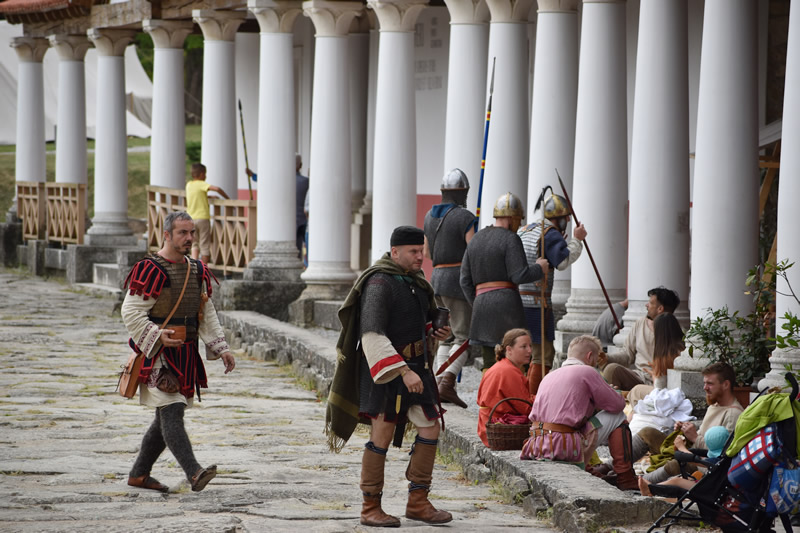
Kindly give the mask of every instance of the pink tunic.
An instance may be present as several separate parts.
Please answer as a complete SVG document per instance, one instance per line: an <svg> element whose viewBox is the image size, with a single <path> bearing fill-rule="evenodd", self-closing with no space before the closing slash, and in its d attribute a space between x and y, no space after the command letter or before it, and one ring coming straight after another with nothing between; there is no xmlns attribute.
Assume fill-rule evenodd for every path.
<svg viewBox="0 0 800 533"><path fill-rule="evenodd" d="M520 369L505 357L487 370L480 383L477 398L477 402L480 407L478 426L478 435L487 447L488 443L485 426L492 408L502 399L512 397L522 398L531 401L532 397L529 392L527 379ZM494 413L494 419L508 413L527 415L530 409L529 405L518 401L513 401L500 404Z"/></svg>
<svg viewBox="0 0 800 533"><path fill-rule="evenodd" d="M597 411L603 410L612 413L619 413L624 409L625 401L621 395L606 383L598 372L590 366L576 364L563 367L546 375L541 383L529 418L533 423L535 428L537 422L555 423L578 429L579 433L561 433L557 432L536 436L526 447L534 458L578 462L583 461L583 447L581 438L593 428L587 420Z"/></svg>

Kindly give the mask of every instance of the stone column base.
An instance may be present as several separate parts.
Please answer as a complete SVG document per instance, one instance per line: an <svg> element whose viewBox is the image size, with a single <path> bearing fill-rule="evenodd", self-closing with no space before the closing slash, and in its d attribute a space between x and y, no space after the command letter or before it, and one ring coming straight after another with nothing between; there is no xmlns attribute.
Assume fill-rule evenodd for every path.
<svg viewBox="0 0 800 533"><path fill-rule="evenodd" d="M294 324L304 327L315 325L314 315L315 301L344 301L352 287L352 283L342 284L317 284L309 283L298 299L289 305L289 321Z"/></svg>
<svg viewBox="0 0 800 533"><path fill-rule="evenodd" d="M796 348L785 350L776 349L770 358L771 369L765 377L758 384L759 391L769 388L779 386L783 388L791 387L784 377L789 370L785 367L789 365L793 372L796 374L800 373L800 349Z"/></svg>
<svg viewBox="0 0 800 533"><path fill-rule="evenodd" d="M579 289L573 288L566 304L567 313L562 320L558 322L557 328L562 331L583 334L590 334L599 315L608 307L605 297L601 289ZM612 303L625 299L625 289L606 289Z"/></svg>
<svg viewBox="0 0 800 533"><path fill-rule="evenodd" d="M243 273L243 279L247 281L260 281L302 283L300 277L303 266L298 256L298 252L294 241L258 241L254 252L254 256Z"/></svg>
<svg viewBox="0 0 800 533"><path fill-rule="evenodd" d="M220 310L242 310L253 311L285 322L290 319L290 305L303 291L305 284L301 281L290 282L284 281L226 280L221 285L218 292L213 297L215 307Z"/></svg>

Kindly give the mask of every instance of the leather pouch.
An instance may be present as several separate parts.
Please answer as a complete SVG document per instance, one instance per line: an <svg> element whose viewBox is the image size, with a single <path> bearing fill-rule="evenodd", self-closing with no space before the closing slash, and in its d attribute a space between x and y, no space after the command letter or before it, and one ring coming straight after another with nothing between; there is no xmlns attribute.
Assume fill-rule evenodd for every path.
<svg viewBox="0 0 800 533"><path fill-rule="evenodd" d="M156 382L156 387L161 391L167 393L177 393L180 389L180 384L178 378L170 368L166 366L162 366L159 370Z"/></svg>
<svg viewBox="0 0 800 533"><path fill-rule="evenodd" d="M187 333L186 326L176 325L168 325L165 329L170 329L174 331L170 336L171 339L178 340L185 342Z"/></svg>

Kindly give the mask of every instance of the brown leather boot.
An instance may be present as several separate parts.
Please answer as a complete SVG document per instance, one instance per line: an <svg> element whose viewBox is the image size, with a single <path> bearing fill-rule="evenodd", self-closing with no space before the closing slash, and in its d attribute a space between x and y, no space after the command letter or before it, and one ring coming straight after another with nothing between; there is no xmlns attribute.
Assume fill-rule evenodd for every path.
<svg viewBox="0 0 800 533"><path fill-rule="evenodd" d="M437 510L428 499L436 453L437 441L428 440L418 436L412 446L411 457L406 473L406 477L409 481L409 496L405 514L406 518L425 522L431 524L442 524L452 521L452 516L449 512Z"/></svg>
<svg viewBox="0 0 800 533"><path fill-rule="evenodd" d="M624 422L611 433L608 440L608 444L612 459L612 464L614 471L617 475L616 487L622 490L639 490L637 477L633 469L632 452L632 439L630 430L627 421Z"/></svg>
<svg viewBox="0 0 800 533"><path fill-rule="evenodd" d="M405 515L408 519L421 521L431 524L443 524L452 521L452 517L451 513L436 509L428 499L428 494L429 490L423 488L410 491Z"/></svg>
<svg viewBox="0 0 800 533"><path fill-rule="evenodd" d="M386 450L375 447L370 441L365 448L362 460L361 482L360 486L363 496L363 501L360 521L362 525L377 527L400 527L400 519L383 512L381 505L382 491L384 483L384 469L386 457Z"/></svg>
<svg viewBox="0 0 800 533"><path fill-rule="evenodd" d="M529 367L528 372L528 376L529 390L531 394L536 395L538 391L539 386L543 378L542 373L542 365L533 363ZM546 374L551 369L546 367Z"/></svg>
<svg viewBox="0 0 800 533"><path fill-rule="evenodd" d="M442 403L452 403L462 408L467 408L467 404L462 400L459 397L455 389L456 377L453 373L445 371L442 375L438 385L439 396Z"/></svg>

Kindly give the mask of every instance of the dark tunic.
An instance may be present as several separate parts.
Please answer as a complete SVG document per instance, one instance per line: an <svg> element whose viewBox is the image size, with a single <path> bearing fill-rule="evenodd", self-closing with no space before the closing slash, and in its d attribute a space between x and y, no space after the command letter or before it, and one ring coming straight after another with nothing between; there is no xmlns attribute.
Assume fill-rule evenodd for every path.
<svg viewBox="0 0 800 533"><path fill-rule="evenodd" d="M411 282L411 278L380 273L372 274L365 283L360 300L360 324L361 334L372 332L388 337L397 353L401 353L406 345L419 341L426 347L426 328L429 306L429 294ZM361 357L359 415L374 419L383 412L386 422L405 422L408 408L412 405L420 405L428 419L432 420L440 417L435 393L437 389L428 358L427 348L423 353L405 361L409 367L422 378L424 390L423 394L410 394L400 376L385 384L375 384L365 357ZM401 409L397 411L397 396L401 396Z"/></svg>
<svg viewBox="0 0 800 533"><path fill-rule="evenodd" d="M461 263L467 244L465 238L466 233L472 228L477 231L477 218L465 208L451 204L435 204L425 217L424 230L432 260L433 265ZM464 295L460 285L460 266L434 268L431 281L437 295L464 300Z"/></svg>
<svg viewBox="0 0 800 533"><path fill-rule="evenodd" d="M515 328L526 328L526 323L522 303L518 290L514 289L499 289L484 293L476 297L476 286L482 283L506 281L517 285L539 279L543 276L542 268L535 264L530 267L526 260L522 242L516 234L504 228L490 226L479 231L471 240L462 261L460 283L466 298L473 306L470 333L470 343L485 346L493 346L502 342L502 338L506 331Z"/></svg>

